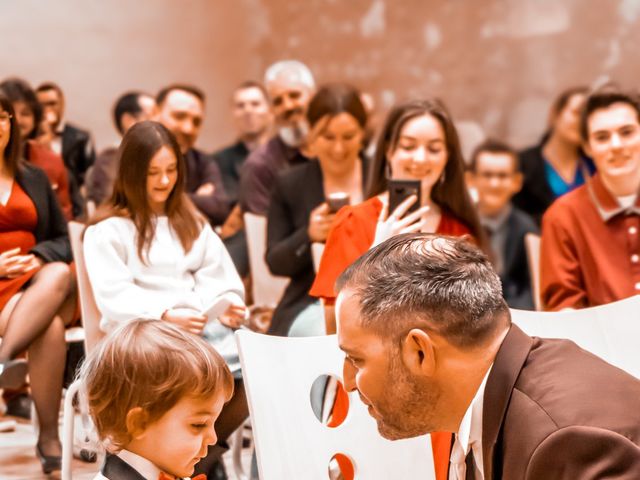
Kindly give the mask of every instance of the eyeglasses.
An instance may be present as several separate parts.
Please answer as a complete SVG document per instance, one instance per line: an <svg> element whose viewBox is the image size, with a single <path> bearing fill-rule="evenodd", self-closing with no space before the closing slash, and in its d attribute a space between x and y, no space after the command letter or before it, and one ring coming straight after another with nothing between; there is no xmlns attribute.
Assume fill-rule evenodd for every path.
<svg viewBox="0 0 640 480"><path fill-rule="evenodd" d="M7 123L11 122L10 121L13 117L14 116L6 112L2 112L1 114L0 112L0 122Z"/></svg>

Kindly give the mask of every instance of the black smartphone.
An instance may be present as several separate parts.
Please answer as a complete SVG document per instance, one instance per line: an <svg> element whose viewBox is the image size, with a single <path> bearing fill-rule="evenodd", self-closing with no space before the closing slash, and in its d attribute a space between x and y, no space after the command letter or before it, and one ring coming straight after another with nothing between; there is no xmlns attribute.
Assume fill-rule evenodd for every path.
<svg viewBox="0 0 640 480"><path fill-rule="evenodd" d="M390 216L398 207L398 206L410 196L414 195L418 198L408 209L407 214L415 211L419 209L421 205L421 180L410 180L388 179L389 203L389 208L388 212Z"/></svg>
<svg viewBox="0 0 640 480"><path fill-rule="evenodd" d="M350 204L350 198L349 194L342 192L337 192L328 195L327 202L329 209L330 213L335 213L339 211L342 207Z"/></svg>

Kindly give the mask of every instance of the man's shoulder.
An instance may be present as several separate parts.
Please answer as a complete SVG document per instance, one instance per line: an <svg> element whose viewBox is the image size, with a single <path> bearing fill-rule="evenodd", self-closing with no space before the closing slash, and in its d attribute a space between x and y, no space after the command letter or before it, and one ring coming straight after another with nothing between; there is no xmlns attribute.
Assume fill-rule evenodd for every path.
<svg viewBox="0 0 640 480"><path fill-rule="evenodd" d="M542 339L534 337L533 345L513 389L522 395L522 402L508 407L520 410L517 414L524 415L533 411L544 412L545 416L559 428L575 425L592 426L602 428L614 428L620 414L616 412L622 412L629 425L634 424L635 439L640 443L640 381L624 371L609 364L600 358L582 349L571 341L558 339ZM615 412L609 406L616 404Z"/></svg>
<svg viewBox="0 0 640 480"><path fill-rule="evenodd" d="M233 161L239 158L244 158L250 153L244 143L240 141L238 141L232 144L215 151L212 155L216 160L221 161Z"/></svg>
<svg viewBox="0 0 640 480"><path fill-rule="evenodd" d="M587 184L585 184L566 194L556 199L551 205L543 216L543 223L551 223L564 222L569 217L579 217L584 214L586 208L594 208L593 203L590 197Z"/></svg>
<svg viewBox="0 0 640 480"><path fill-rule="evenodd" d="M66 122L64 128L63 135L67 135L72 138L81 139L87 139L91 137L89 131L80 127L75 124Z"/></svg>
<svg viewBox="0 0 640 480"><path fill-rule="evenodd" d="M511 211L510 218L510 223L514 226L520 231L524 233L537 233L539 230L535 222L531 216L527 213L517 207L513 206Z"/></svg>

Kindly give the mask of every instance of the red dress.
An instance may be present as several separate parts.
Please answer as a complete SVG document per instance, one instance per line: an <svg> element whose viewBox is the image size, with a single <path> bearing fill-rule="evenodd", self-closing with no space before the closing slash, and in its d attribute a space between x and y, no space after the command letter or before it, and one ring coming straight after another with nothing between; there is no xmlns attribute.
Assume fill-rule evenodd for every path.
<svg viewBox="0 0 640 480"><path fill-rule="evenodd" d="M31 199L14 179L10 195L6 205L0 204L0 253L20 246L20 255L27 254L36 244L34 233L37 223L37 211ZM38 269L34 269L16 278L0 278L0 311L4 308L10 298L23 288L26 283L31 279Z"/></svg>
<svg viewBox="0 0 640 480"><path fill-rule="evenodd" d="M334 305L336 296L334 286L339 275L352 263L369 249L374 240L376 227L383 205L376 196L360 204L342 208L338 213L328 237L316 277L309 294L324 299L326 305ZM436 477L437 480L446 480L448 476L452 434L445 432L432 432L431 437ZM472 234L469 228L444 210L435 233L444 235L459 236ZM338 389L332 416L343 419L348 409L348 399L344 390ZM338 461L345 479L352 479L354 472L350 465L339 458Z"/></svg>

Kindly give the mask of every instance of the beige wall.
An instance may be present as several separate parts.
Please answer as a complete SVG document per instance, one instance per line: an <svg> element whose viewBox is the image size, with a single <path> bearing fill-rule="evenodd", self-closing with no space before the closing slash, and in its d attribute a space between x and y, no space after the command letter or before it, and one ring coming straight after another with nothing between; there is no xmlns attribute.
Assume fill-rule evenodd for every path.
<svg viewBox="0 0 640 480"><path fill-rule="evenodd" d="M489 134L505 138L520 146L535 140L543 130L549 102L560 89L610 76L627 86L635 86L640 63L637 47L640 43L640 0L271 0L19 0L0 0L0 26L3 36L0 58L0 77L19 74L34 83L49 79L59 82L68 96L68 118L92 129L100 147L116 140L109 114L113 98L131 87L156 92L161 86L174 81L192 82L204 88L208 95L207 117L200 145L208 150L228 142L234 134L228 120L228 98L234 85L246 79L260 79L266 66L277 59L296 57L308 63L320 81L347 80L373 93L382 109L402 98L435 94L445 99L457 120L476 122Z"/></svg>

